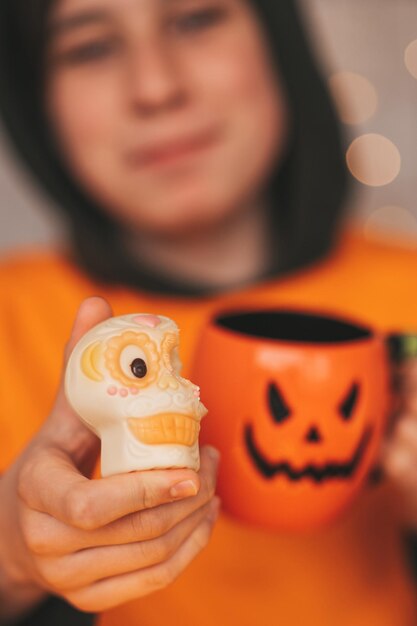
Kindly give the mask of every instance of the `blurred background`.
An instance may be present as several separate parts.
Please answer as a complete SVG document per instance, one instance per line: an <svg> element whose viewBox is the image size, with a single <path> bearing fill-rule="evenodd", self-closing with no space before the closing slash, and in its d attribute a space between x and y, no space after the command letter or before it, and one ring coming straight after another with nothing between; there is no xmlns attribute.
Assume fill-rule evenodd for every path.
<svg viewBox="0 0 417 626"><path fill-rule="evenodd" d="M404 240L405 245L417 248L417 0L299 0L319 56L336 101L347 135L346 160L358 185L350 209L353 217L367 233L374 232L396 234ZM46 244L59 240L61 231L60 224L44 197L13 158L3 132L0 126L0 252L19 246Z"/></svg>

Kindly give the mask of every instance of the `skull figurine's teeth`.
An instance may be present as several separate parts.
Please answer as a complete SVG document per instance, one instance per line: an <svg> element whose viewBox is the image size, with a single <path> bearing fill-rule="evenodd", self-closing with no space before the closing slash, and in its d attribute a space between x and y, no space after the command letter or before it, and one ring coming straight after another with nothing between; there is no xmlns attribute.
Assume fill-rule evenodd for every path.
<svg viewBox="0 0 417 626"><path fill-rule="evenodd" d="M129 418L128 422L131 432L140 442L148 445L175 444L190 446L194 445L197 441L200 428L199 422L187 415L172 413L166 413L144 418Z"/></svg>

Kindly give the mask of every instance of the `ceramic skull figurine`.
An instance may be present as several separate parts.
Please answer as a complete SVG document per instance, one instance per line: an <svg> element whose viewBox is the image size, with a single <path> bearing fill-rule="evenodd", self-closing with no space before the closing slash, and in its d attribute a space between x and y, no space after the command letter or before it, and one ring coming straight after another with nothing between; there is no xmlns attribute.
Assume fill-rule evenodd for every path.
<svg viewBox="0 0 417 626"><path fill-rule="evenodd" d="M145 314L134 314L109 319L87 332L73 350L66 369L65 388L68 401L81 418L100 438L102 443L101 466L103 476L143 469L186 467L198 470L199 466L198 436L200 428L200 421L207 411L200 401L199 388L180 376L181 364L178 353L179 333L177 325L167 317Z"/></svg>

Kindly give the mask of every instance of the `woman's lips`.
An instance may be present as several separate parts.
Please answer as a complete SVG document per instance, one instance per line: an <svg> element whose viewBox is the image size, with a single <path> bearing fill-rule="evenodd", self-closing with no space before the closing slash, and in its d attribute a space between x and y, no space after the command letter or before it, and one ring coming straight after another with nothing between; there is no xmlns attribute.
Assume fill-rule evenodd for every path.
<svg viewBox="0 0 417 626"><path fill-rule="evenodd" d="M194 157L199 153L211 147L218 138L218 133L214 131L208 131L191 137L181 138L133 150L127 154L129 163L136 167L160 167L174 165L180 162Z"/></svg>

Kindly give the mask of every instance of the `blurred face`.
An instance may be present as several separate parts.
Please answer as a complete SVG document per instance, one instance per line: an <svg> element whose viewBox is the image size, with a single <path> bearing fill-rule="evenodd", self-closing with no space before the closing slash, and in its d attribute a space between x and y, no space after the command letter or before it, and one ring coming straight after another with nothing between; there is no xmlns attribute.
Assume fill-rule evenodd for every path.
<svg viewBox="0 0 417 626"><path fill-rule="evenodd" d="M47 110L63 156L76 179L110 214L142 231L169 235L207 228L220 223L256 197L283 147L287 123L283 98L263 33L252 9L246 0L57 0L50 15L47 57Z"/></svg>

